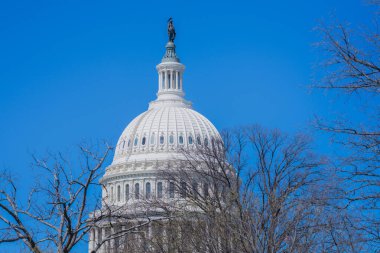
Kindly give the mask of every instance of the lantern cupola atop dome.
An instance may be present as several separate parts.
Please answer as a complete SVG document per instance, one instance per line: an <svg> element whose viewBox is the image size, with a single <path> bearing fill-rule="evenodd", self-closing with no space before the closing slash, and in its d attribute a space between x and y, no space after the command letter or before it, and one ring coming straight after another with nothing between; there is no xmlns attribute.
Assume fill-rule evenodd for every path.
<svg viewBox="0 0 380 253"><path fill-rule="evenodd" d="M150 108L160 106L170 105L173 106L180 106L190 108L192 104L184 99L185 94L183 90L183 74L185 67L177 56L176 51L176 47L174 41L176 35L174 27L172 17L168 21L168 41L166 45L166 50L161 62L161 63L156 66L158 73L158 85L157 100L150 103Z"/></svg>

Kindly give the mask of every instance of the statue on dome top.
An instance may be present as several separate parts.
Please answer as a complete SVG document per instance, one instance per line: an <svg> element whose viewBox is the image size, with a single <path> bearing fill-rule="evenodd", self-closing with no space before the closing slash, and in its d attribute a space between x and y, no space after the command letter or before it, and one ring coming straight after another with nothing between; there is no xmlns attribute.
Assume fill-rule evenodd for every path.
<svg viewBox="0 0 380 253"><path fill-rule="evenodd" d="M168 21L168 32L169 42L174 42L174 41L176 34L175 29L173 23L173 19L170 17Z"/></svg>

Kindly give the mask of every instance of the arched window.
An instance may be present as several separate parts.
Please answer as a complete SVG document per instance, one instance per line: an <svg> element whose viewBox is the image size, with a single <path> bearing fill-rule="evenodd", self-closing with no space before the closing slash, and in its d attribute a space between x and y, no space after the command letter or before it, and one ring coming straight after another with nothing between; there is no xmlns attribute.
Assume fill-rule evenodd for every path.
<svg viewBox="0 0 380 253"><path fill-rule="evenodd" d="M139 189L140 191L139 184L140 183L136 183L135 186L135 199L139 199L140 195Z"/></svg>
<svg viewBox="0 0 380 253"><path fill-rule="evenodd" d="M162 198L162 185L163 187L162 182L158 182L157 185L157 198Z"/></svg>
<svg viewBox="0 0 380 253"><path fill-rule="evenodd" d="M143 137L142 140L142 145L145 145L146 141L146 137Z"/></svg>
<svg viewBox="0 0 380 253"><path fill-rule="evenodd" d="M160 137L160 144L164 144L164 136L162 134Z"/></svg>
<svg viewBox="0 0 380 253"><path fill-rule="evenodd" d="M125 139L122 144L122 149L124 149L125 145Z"/></svg>
<svg viewBox="0 0 380 253"><path fill-rule="evenodd" d="M175 136L171 135L169 137L169 143L172 144L174 143L174 137Z"/></svg>
<svg viewBox="0 0 380 253"><path fill-rule="evenodd" d="M134 146L137 146L138 142L138 137L136 137L134 141Z"/></svg>
<svg viewBox="0 0 380 253"><path fill-rule="evenodd" d="M174 198L174 194L175 188L174 182L170 182L169 185L169 196L170 198Z"/></svg>
<svg viewBox="0 0 380 253"><path fill-rule="evenodd" d="M205 147L206 146L208 146L208 140L207 136L204 140Z"/></svg>
<svg viewBox="0 0 380 253"><path fill-rule="evenodd" d="M178 142L179 140L179 144L183 144L183 142L184 140L182 135L180 135L179 138Z"/></svg>
<svg viewBox="0 0 380 253"><path fill-rule="evenodd" d="M207 183L204 183L203 187L203 191L204 197L208 197L209 195L209 187Z"/></svg>
<svg viewBox="0 0 380 253"><path fill-rule="evenodd" d="M171 75L172 74L168 73L168 89L172 88L171 87Z"/></svg>
<svg viewBox="0 0 380 253"><path fill-rule="evenodd" d="M119 184L117 187L117 201L120 202L121 200L121 188Z"/></svg>
<svg viewBox="0 0 380 253"><path fill-rule="evenodd" d="M112 203L114 200L114 189L112 186L110 189L110 199Z"/></svg>
<svg viewBox="0 0 380 253"><path fill-rule="evenodd" d="M181 198L186 198L187 192L187 186L186 182L181 182L181 186L180 193Z"/></svg>
<svg viewBox="0 0 380 253"><path fill-rule="evenodd" d="M194 181L192 184L192 192L194 199L197 199L198 193L198 183Z"/></svg>
<svg viewBox="0 0 380 253"><path fill-rule="evenodd" d="M188 142L190 145L193 144L193 140L192 136L189 136L188 138Z"/></svg>
<svg viewBox="0 0 380 253"><path fill-rule="evenodd" d="M148 181L146 184L145 195L146 193L146 199L149 199L151 195L151 185Z"/></svg>
<svg viewBox="0 0 380 253"><path fill-rule="evenodd" d="M150 143L151 144L153 145L155 142L155 135L154 132L151 136Z"/></svg>
<svg viewBox="0 0 380 253"><path fill-rule="evenodd" d="M128 145L126 146L130 147L131 142L130 138L128 141Z"/></svg>
<svg viewBox="0 0 380 253"><path fill-rule="evenodd" d="M130 189L129 188L129 184L126 184L125 187L125 201L127 202L129 199L129 193Z"/></svg>
<svg viewBox="0 0 380 253"><path fill-rule="evenodd" d="M200 136L197 136L197 144L200 145L201 145L201 140Z"/></svg>

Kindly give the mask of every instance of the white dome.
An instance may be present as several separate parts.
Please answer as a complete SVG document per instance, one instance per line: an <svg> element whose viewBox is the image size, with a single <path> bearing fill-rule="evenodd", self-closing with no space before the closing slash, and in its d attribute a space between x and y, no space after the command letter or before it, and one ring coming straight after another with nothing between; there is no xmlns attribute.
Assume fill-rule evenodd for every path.
<svg viewBox="0 0 380 253"><path fill-rule="evenodd" d="M186 148L196 144L208 145L213 138L220 138L218 131L209 120L199 113L184 105L179 107L178 103L169 104L162 106L151 106L152 108L136 117L126 128L119 139L116 149L113 164L117 164L127 162L132 162L144 160L167 160L180 148Z"/></svg>
<svg viewBox="0 0 380 253"><path fill-rule="evenodd" d="M179 150L182 148L188 148L194 145L208 145L212 140L220 137L218 132L211 122L202 115L195 111L191 107L191 103L184 99L183 82L183 74L185 67L178 59L175 52L175 46L173 42L168 42L166 46L166 52L161 63L156 66L159 75L158 82L157 100L151 102L147 111L138 116L126 127L118 141L113 162L111 166L116 171L126 171L131 166L136 169L135 164L159 161L168 161L179 158ZM145 165L141 167L146 169ZM111 168L107 172L111 172Z"/></svg>

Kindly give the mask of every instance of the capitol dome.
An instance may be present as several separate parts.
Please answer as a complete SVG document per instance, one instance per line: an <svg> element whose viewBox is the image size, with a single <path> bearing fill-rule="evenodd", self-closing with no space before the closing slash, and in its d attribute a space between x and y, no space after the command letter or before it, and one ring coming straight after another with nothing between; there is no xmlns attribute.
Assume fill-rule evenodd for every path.
<svg viewBox="0 0 380 253"><path fill-rule="evenodd" d="M130 164L140 164L144 162L156 162L167 161L180 158L180 150L194 147L194 145L207 145L215 139L219 139L220 135L212 123L204 116L192 109L191 103L184 98L185 94L183 90L183 74L185 67L180 61L175 52L175 44L169 41L166 45L166 51L161 63L156 66L158 73L158 85L157 100L150 102L148 110L142 113L130 122L121 135L116 146L114 158L112 163L107 170L106 175L117 173L118 174L129 171L137 167ZM141 166L139 170L146 170L148 166Z"/></svg>

